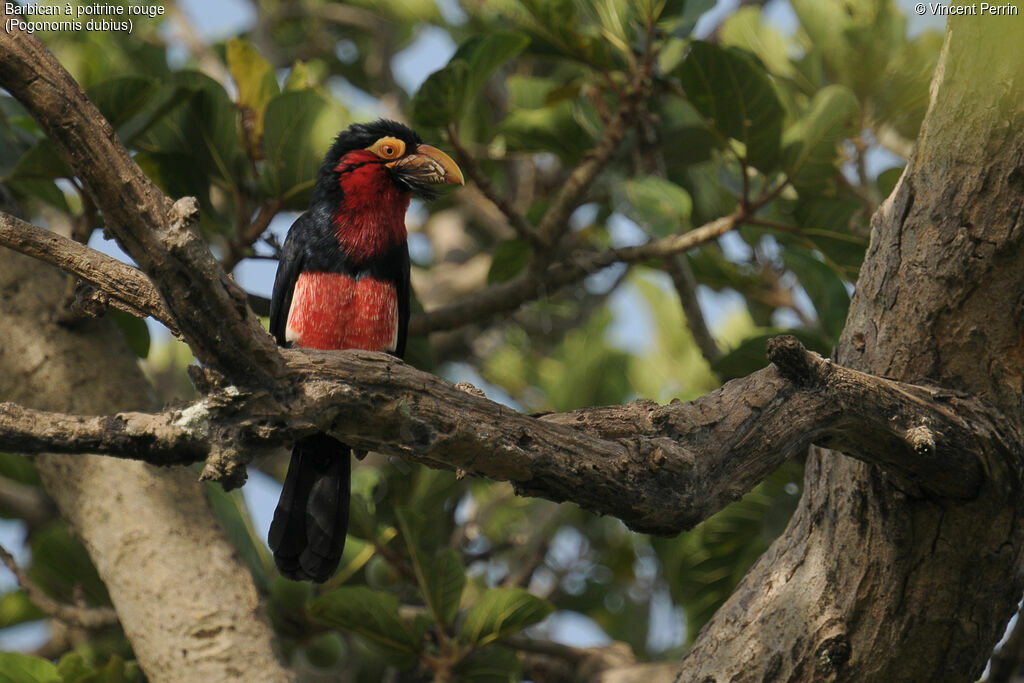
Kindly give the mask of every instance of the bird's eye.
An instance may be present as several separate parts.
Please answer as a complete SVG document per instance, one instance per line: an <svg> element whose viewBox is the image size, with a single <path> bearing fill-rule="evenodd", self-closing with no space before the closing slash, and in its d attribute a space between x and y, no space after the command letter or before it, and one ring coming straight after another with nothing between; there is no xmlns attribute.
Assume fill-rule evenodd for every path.
<svg viewBox="0 0 1024 683"><path fill-rule="evenodd" d="M368 149L381 158L387 160L395 160L402 156L405 152L405 143L399 139L390 137L384 137L378 140Z"/></svg>

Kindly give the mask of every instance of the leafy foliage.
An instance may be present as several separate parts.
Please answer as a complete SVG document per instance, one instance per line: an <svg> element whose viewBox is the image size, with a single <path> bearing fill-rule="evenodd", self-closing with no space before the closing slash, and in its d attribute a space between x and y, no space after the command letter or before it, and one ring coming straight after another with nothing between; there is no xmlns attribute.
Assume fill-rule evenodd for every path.
<svg viewBox="0 0 1024 683"><path fill-rule="evenodd" d="M695 34L711 0L508 0L461 3L457 18L431 0L335 3L314 0L291 6L258 2L257 23L182 60L167 53L154 21L129 39L114 33L43 34L153 181L169 196L195 195L201 203L203 233L228 268L279 243L262 229L276 213L305 208L324 152L337 132L352 121L404 112L429 143L471 156L490 186L531 225L538 223L621 114L624 138L575 204L561 240L560 267L602 250L676 236L738 210L749 210L748 223L721 240L705 242L680 257L699 285L696 294L721 356L701 353L662 261L607 267L560 291L553 288L513 313L487 316L452 334L410 339L409 362L486 387L491 395L527 411L563 410L635 399L689 400L765 365L765 341L785 331L827 355L843 330L852 286L867 248L868 218L894 185L927 106L927 87L941 39L933 33L907 38L905 21L890 0L791 1L797 25L780 28L752 5ZM300 586L278 578L242 497L209 489L213 509L262 589L286 654L332 677L343 666L355 680L381 680L393 667L468 681L514 680L531 675L530 658L516 643L551 636L549 615L575 614L600 635L628 643L640 659L683 650L784 525L798 498L801 466L791 462L741 501L676 539L649 539L569 506L515 497L506 484L483 482L370 456L354 469L350 532L339 573L323 587ZM541 275L536 242L514 232L481 193L469 190L410 213L419 300L430 310L477 290ZM70 170L21 105L0 94L0 201L57 227L103 226ZM34 580L56 599L108 605L106 590L81 545L57 522L28 528ZM140 676L122 633L90 635L88 651L67 653L57 664L25 655L0 654L0 680L121 681ZM175 351L138 321L115 313L120 328L165 398L187 395L187 350ZM439 34L453 42L449 62L407 90L402 58L422 59L416 41ZM43 618L22 590L0 595L0 629ZM0 475L40 495L39 482L27 460L0 454ZM870 161L884 152L891 159L885 172ZM262 467L279 477L283 463L271 459Z"/></svg>

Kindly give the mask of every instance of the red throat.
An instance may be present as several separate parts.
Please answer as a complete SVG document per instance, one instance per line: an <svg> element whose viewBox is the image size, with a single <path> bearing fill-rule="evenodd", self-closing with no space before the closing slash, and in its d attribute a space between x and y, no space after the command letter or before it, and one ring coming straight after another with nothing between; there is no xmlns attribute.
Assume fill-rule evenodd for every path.
<svg viewBox="0 0 1024 683"><path fill-rule="evenodd" d="M343 203L334 211L333 218L336 235L350 259L357 263L386 254L390 249L406 241L405 215L409 205L411 193L400 188L389 175L389 171L377 156L365 149L347 153L335 168L340 174L339 182L344 195Z"/></svg>

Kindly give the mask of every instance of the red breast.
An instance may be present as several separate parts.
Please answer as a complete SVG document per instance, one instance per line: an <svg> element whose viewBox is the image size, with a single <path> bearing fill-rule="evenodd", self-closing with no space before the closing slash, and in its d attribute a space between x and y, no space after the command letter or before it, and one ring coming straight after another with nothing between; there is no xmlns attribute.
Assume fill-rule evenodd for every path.
<svg viewBox="0 0 1024 683"><path fill-rule="evenodd" d="M298 346L317 349L363 349L377 351L394 351L397 345L398 325L398 306L396 289L393 283L366 276L356 279L343 274L322 272L303 272L297 279L286 328L286 339Z"/></svg>

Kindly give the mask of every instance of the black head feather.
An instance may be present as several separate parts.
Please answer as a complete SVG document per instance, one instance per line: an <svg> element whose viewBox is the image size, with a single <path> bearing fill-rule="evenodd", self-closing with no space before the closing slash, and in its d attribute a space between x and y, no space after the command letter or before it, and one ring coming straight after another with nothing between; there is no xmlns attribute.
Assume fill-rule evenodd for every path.
<svg viewBox="0 0 1024 683"><path fill-rule="evenodd" d="M388 136L397 138L405 142L407 150L414 151L423 140L413 130L402 124L391 120L381 119L373 122L353 124L339 134L327 153L319 170L313 193L313 202L332 198L338 191L338 173L334 170L341 158L351 151L367 148L382 137Z"/></svg>

